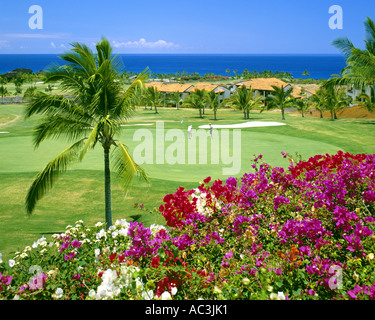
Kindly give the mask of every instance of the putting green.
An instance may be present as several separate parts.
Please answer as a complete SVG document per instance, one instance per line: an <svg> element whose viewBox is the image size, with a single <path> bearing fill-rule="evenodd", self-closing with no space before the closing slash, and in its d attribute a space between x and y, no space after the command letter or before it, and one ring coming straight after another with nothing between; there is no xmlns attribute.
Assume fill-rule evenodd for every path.
<svg viewBox="0 0 375 320"><path fill-rule="evenodd" d="M337 146L319 141L276 134L245 130L241 130L241 136L240 141L233 139L233 131L229 129L229 148L224 152L229 158L224 162L221 151L226 148L222 144L223 138L219 136L218 140L207 138L207 146L199 147L198 138L195 148L195 161L189 164L189 155L192 151L187 136L184 141L185 149L179 163L173 164L168 163L167 149L175 142L164 142L164 163L157 163L156 154L157 150L155 129L149 129L153 136L153 154L151 163L140 164L152 178L166 180L184 182L199 182L207 176L224 179L229 176L240 176L244 173L251 171L251 166L254 155L262 154L266 162L275 166L283 162L281 154L282 151L292 154L296 152L307 158L316 154L334 153L341 149ZM1 148L0 159L0 172L9 173L14 172L39 172L51 160L70 144L54 141L44 141L39 148L34 150L31 137L27 136L21 137L2 137L0 141ZM103 150L98 144L95 149L88 153L82 163L74 165L72 169L85 170L103 170ZM129 130L121 139L129 148L132 153L141 142L132 140L136 129ZM216 164L211 156L211 147L213 150L213 154L218 157L220 163ZM223 171L232 168L229 174ZM284 167L290 163L285 160ZM240 143L240 154L238 152ZM177 150L174 155L178 154Z"/></svg>

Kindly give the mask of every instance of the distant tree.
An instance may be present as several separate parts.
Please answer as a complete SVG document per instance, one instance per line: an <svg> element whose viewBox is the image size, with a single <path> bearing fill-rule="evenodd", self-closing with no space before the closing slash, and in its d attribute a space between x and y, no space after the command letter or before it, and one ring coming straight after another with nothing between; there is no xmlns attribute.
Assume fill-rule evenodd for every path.
<svg viewBox="0 0 375 320"><path fill-rule="evenodd" d="M214 114L214 119L216 122L217 118L217 112L219 108L223 106L223 103L219 101L219 94L214 92L215 91L210 91L205 97L206 103L207 101L207 106L213 110Z"/></svg>
<svg viewBox="0 0 375 320"><path fill-rule="evenodd" d="M308 100L306 99L297 99L295 102L295 104L297 108L298 111L301 112L302 117L304 117L305 112L309 109L310 106Z"/></svg>
<svg viewBox="0 0 375 320"><path fill-rule="evenodd" d="M202 112L205 106L206 100L207 91L203 89L202 90L198 89L197 89L188 95L190 96L186 99L184 104L189 107L191 107L199 110L199 117L203 119Z"/></svg>
<svg viewBox="0 0 375 320"><path fill-rule="evenodd" d="M268 103L267 105L267 109L274 109L276 108L281 110L282 114L282 120L285 120L285 114L284 116L285 109L289 106L291 106L294 100L290 93L294 92L292 87L288 89L286 89L286 91L284 86L279 87L277 86L271 86L274 90L272 94L268 95L267 99Z"/></svg>
<svg viewBox="0 0 375 320"><path fill-rule="evenodd" d="M342 109L348 106L349 106L350 102L345 90L339 87L332 85L330 85L326 87L325 93L327 98L326 99L326 109L330 111L331 117L331 121L338 118L337 117L337 112Z"/></svg>
<svg viewBox="0 0 375 320"><path fill-rule="evenodd" d="M173 92L170 96L172 101L176 104L176 108L178 111L180 103L181 102L180 93L178 92Z"/></svg>
<svg viewBox="0 0 375 320"><path fill-rule="evenodd" d="M244 119L249 119L250 114L250 110L261 106L262 104L262 97L259 95L255 94L254 90L251 88L249 89L244 86L241 86L241 87L237 89L235 93L228 99L228 105L232 106L239 110L243 111L244 115Z"/></svg>
<svg viewBox="0 0 375 320"><path fill-rule="evenodd" d="M241 78L246 79L249 77L249 71L245 68L242 73L241 76Z"/></svg>
<svg viewBox="0 0 375 320"><path fill-rule="evenodd" d="M53 88L51 84L48 84L46 88L45 87L45 91L50 93L51 91L52 93Z"/></svg>
<svg viewBox="0 0 375 320"><path fill-rule="evenodd" d="M151 111L153 106L156 114L158 113L158 111L157 109L158 105L161 105L163 100L161 94L156 87L149 87L145 90L144 95L144 97L147 103L151 105Z"/></svg>
<svg viewBox="0 0 375 320"><path fill-rule="evenodd" d="M323 118L323 112L325 111L326 107L326 103L327 97L325 91L325 89L321 88L315 92L315 94L310 97L310 100L315 108L320 114L320 118Z"/></svg>
<svg viewBox="0 0 375 320"><path fill-rule="evenodd" d="M310 75L308 71L306 69L302 74L302 76L309 76Z"/></svg>
<svg viewBox="0 0 375 320"><path fill-rule="evenodd" d="M14 79L15 89L17 95L22 93L22 86L24 82L24 78L20 77L18 77Z"/></svg>
<svg viewBox="0 0 375 320"><path fill-rule="evenodd" d="M1 85L0 88L0 94L2 98L2 104L4 104L4 97L8 95L9 93L7 89L4 85Z"/></svg>

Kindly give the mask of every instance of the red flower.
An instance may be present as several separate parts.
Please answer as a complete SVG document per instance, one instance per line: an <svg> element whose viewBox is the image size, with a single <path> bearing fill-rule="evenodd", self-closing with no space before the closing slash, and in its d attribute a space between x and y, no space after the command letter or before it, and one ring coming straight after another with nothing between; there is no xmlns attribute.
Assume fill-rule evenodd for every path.
<svg viewBox="0 0 375 320"><path fill-rule="evenodd" d="M125 253L124 255L119 255L118 259L120 264L121 263L122 263L126 257Z"/></svg>
<svg viewBox="0 0 375 320"><path fill-rule="evenodd" d="M160 260L158 256L154 256L156 257L153 257L151 263L151 267L156 268L158 268L160 264Z"/></svg>
<svg viewBox="0 0 375 320"><path fill-rule="evenodd" d="M116 258L117 256L117 253L111 253L113 254L109 255L109 258L112 263Z"/></svg>
<svg viewBox="0 0 375 320"><path fill-rule="evenodd" d="M206 184L207 184L211 181L211 177L208 177L202 181Z"/></svg>

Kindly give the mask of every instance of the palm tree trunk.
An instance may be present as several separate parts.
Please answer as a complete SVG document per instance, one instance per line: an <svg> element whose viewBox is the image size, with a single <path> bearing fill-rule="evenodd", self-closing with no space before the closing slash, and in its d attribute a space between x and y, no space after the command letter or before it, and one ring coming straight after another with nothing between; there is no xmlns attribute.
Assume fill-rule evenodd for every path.
<svg viewBox="0 0 375 320"><path fill-rule="evenodd" d="M330 121L334 121L333 112L333 110L331 110L330 114L331 112L331 117Z"/></svg>
<svg viewBox="0 0 375 320"><path fill-rule="evenodd" d="M250 119L250 110L247 110L247 119Z"/></svg>
<svg viewBox="0 0 375 320"><path fill-rule="evenodd" d="M201 119L202 117L202 108L199 108L199 113Z"/></svg>
<svg viewBox="0 0 375 320"><path fill-rule="evenodd" d="M217 119L216 114L216 110L214 110L214 118L215 122Z"/></svg>
<svg viewBox="0 0 375 320"><path fill-rule="evenodd" d="M105 217L106 227L109 228L112 224L111 203L111 186L110 177L109 156L109 148L104 148L104 158L105 168L104 172L105 174Z"/></svg>
<svg viewBox="0 0 375 320"><path fill-rule="evenodd" d="M285 120L284 111L283 107L282 110L282 120Z"/></svg>

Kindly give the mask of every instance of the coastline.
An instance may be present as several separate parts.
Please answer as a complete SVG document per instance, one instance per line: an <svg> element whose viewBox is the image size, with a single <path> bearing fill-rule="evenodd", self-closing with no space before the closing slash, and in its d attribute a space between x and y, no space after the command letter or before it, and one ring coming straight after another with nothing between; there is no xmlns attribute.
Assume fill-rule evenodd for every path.
<svg viewBox="0 0 375 320"><path fill-rule="evenodd" d="M319 79L327 79L333 74L339 74L342 69L345 65L345 60L343 56L339 54L220 54L138 54L130 53L128 54L117 54L121 59L124 66L125 70L136 73L143 71L147 67L155 74L197 73L202 76L208 73L224 76L234 76L241 73L245 70L262 72L268 70L274 72L278 71L290 73L295 78L308 79L306 78ZM0 54L0 74L4 74L18 68L26 68L31 70L35 73L46 69L49 65L59 62L58 54ZM301 76L306 69L311 76Z"/></svg>

